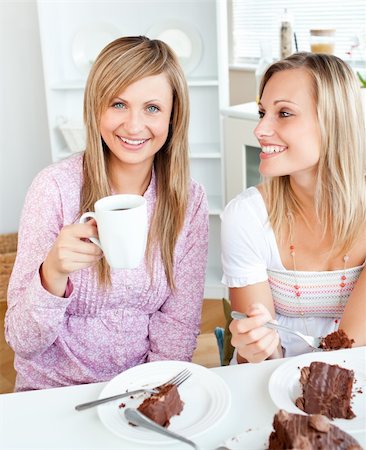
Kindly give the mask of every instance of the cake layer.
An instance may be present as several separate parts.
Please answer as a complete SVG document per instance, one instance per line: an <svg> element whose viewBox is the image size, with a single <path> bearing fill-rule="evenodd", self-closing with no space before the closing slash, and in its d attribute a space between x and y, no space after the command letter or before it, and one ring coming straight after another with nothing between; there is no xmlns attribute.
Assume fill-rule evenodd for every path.
<svg viewBox="0 0 366 450"><path fill-rule="evenodd" d="M180 398L177 386L170 384L159 390L159 392L150 396L149 398L145 399L138 409L141 413L148 417L155 422L165 427L169 426L171 417L175 415L179 415L183 408L184 404Z"/></svg>
<svg viewBox="0 0 366 450"><path fill-rule="evenodd" d="M347 335L342 329L329 334L323 338L319 346L321 348L324 350L337 350L347 348L352 348L352 344L355 342L353 339L349 339Z"/></svg>
<svg viewBox="0 0 366 450"><path fill-rule="evenodd" d="M269 438L268 450L281 450L285 449L308 450L362 450L362 448L355 439L334 425L330 424L328 419L324 416L320 415L314 415L308 416L297 414L291 414L281 409L274 417L273 424L274 429Z"/></svg>
<svg viewBox="0 0 366 450"><path fill-rule="evenodd" d="M297 406L309 414L322 414L330 418L339 418L352 419L355 415L352 410L350 405L352 394L352 390L354 379L354 371L343 368L338 365L332 365L322 362L312 362L309 367L303 367L301 370L300 384L301 382L304 395L295 401Z"/></svg>

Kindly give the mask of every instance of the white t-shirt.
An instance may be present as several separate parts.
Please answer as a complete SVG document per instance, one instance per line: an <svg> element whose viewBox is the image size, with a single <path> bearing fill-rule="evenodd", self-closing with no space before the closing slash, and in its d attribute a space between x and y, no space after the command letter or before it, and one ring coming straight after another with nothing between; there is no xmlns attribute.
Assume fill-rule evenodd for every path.
<svg viewBox="0 0 366 450"><path fill-rule="evenodd" d="M229 202L221 216L222 222L221 235L223 274L222 282L229 287L243 287L268 280L272 293L277 319L279 323L298 331L318 337L326 335L336 330L349 296L364 266L357 267L344 270L317 272L294 271L288 270L283 266L273 230L268 220L268 215L264 201L259 191L254 187L250 187ZM280 332L281 344L284 349L285 356L293 356L311 351L310 347L300 339L288 333ZM346 275L346 284L345 288L340 288L341 276ZM301 296L297 298L295 288L296 283L301 286Z"/></svg>

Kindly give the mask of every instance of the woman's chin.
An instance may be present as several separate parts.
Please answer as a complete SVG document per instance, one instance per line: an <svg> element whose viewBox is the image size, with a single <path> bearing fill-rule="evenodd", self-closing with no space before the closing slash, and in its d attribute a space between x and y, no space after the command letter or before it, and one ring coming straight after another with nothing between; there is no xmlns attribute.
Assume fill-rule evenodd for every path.
<svg viewBox="0 0 366 450"><path fill-rule="evenodd" d="M287 173L282 173L284 172L279 169L277 169L272 166L273 167L268 167L269 165L261 162L259 166L259 171L260 175L266 178L281 176L287 175Z"/></svg>

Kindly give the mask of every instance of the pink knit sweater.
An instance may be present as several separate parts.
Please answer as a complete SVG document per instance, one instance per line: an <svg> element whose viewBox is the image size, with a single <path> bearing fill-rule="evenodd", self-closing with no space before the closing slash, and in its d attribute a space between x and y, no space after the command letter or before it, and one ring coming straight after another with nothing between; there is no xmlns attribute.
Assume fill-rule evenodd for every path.
<svg viewBox="0 0 366 450"><path fill-rule="evenodd" d="M174 268L176 287L174 294L169 288L160 256L156 258L153 273L151 278L144 262L136 269L111 270L112 286L108 291L99 287L94 271L90 268L74 272L69 277L68 290L66 298L55 297L44 289L40 280L39 269L63 225L77 222L80 190L82 181L82 155L77 155L45 168L34 180L27 195L22 215L19 232L18 252L9 287L5 331L7 341L15 352L15 367L17 371L16 390L38 389L108 380L128 368L145 362L166 359L191 360L199 329L208 244L208 211L207 200L203 189L197 182L191 181L188 208L184 225L177 242L174 255ZM144 195L147 201L149 222L152 216L156 201L155 176Z"/></svg>

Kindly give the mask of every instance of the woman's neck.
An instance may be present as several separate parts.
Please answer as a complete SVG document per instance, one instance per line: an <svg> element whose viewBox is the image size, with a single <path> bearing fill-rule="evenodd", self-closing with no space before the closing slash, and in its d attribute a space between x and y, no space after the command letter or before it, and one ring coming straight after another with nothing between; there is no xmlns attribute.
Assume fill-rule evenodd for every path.
<svg viewBox="0 0 366 450"><path fill-rule="evenodd" d="M294 193L303 210L314 210L315 204L314 200L315 198L316 180L315 176L309 176L311 174L307 174L308 176L290 176L290 183L292 190Z"/></svg>
<svg viewBox="0 0 366 450"><path fill-rule="evenodd" d="M122 167L114 165L109 166L109 175L111 188L114 193L121 194L133 194L144 195L150 183L152 174L152 165L147 165L144 167L132 165Z"/></svg>

